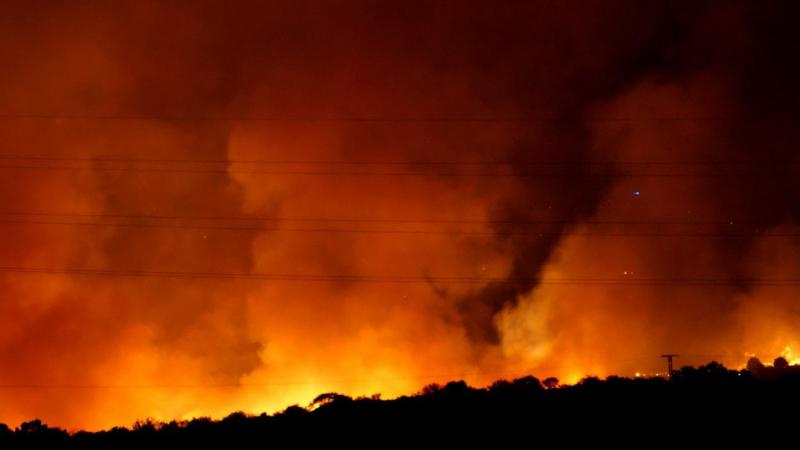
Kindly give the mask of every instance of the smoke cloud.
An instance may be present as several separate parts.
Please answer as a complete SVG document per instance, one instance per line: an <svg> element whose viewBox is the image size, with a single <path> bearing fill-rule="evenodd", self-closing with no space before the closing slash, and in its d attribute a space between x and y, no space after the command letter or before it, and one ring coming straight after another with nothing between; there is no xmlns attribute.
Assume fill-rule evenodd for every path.
<svg viewBox="0 0 800 450"><path fill-rule="evenodd" d="M797 279L799 187L794 173L799 71L796 5L789 2L733 2L711 8L700 2L397 2L150 2L8 3L1 17L0 129L3 139L0 179L0 421L14 424L35 417L55 425L98 429L149 417L165 419L224 415L233 410L274 411L334 390L353 395L410 393L431 382L462 378L475 385L528 372L572 381L584 375L662 371L659 354L676 351L687 364L716 359L730 366L742 365L750 354L773 356L798 343L793 286L773 286L757 280ZM48 268L48 273L21 273L8 268ZM713 286L691 285L697 279L719 281Z"/></svg>

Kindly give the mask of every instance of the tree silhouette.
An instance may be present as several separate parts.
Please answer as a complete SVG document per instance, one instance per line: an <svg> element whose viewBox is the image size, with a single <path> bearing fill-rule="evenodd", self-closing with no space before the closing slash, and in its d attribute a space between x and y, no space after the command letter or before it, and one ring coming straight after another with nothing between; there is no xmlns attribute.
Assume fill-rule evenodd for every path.
<svg viewBox="0 0 800 450"><path fill-rule="evenodd" d="M766 368L755 358L750 359L747 370L730 370L716 362L697 367L682 367L670 378L587 377L574 385L560 385L554 377L541 382L533 376L497 381L486 388L474 388L461 381L426 385L419 394L382 401L379 396L354 398L331 392L318 395L308 408L293 406L273 415L235 412L220 420L205 418L163 423L147 419L135 423L130 429L119 427L106 431L69 433L36 420L26 422L13 429L0 424L0 448L91 449L188 448L240 448L312 445L382 446L387 444L432 442L432 438L440 439L443 447L466 446L489 437L495 446L534 439L556 438L564 442L574 437L591 436L594 441L605 435L614 436L618 445L620 437L635 437L637 433L648 432L652 438L667 429L690 440L716 422L731 430L746 430L762 442L768 431L791 426L796 415L785 407L800 401L800 367L781 364Z"/></svg>
<svg viewBox="0 0 800 450"><path fill-rule="evenodd" d="M763 363L759 359L755 357L750 357L747 362L746 367L747 370L753 373L760 373L765 367Z"/></svg>
<svg viewBox="0 0 800 450"><path fill-rule="evenodd" d="M559 386L559 382L558 378L552 377L548 377L543 380L543 384L545 388L550 389L556 388Z"/></svg>
<svg viewBox="0 0 800 450"><path fill-rule="evenodd" d="M773 362L773 367L780 370L785 369L790 366L789 365L788 361L782 356L778 356L780 357L775 358Z"/></svg>

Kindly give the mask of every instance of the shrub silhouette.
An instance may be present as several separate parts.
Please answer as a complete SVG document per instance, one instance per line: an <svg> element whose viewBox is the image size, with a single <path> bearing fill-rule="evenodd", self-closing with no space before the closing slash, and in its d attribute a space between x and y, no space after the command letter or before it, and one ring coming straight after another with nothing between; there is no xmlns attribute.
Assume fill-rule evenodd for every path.
<svg viewBox="0 0 800 450"><path fill-rule="evenodd" d="M747 370L753 373L758 373L762 371L765 367L763 363L756 357L752 357L748 359L746 366Z"/></svg>
<svg viewBox="0 0 800 450"><path fill-rule="evenodd" d="M766 368L753 358L746 371L729 370L715 361L700 367L684 367L675 372L671 380L661 378L587 377L574 385L560 385L553 377L543 381L531 376L510 380L500 380L485 388L472 388L462 381L427 385L419 394L382 401L379 396L356 398L333 392L321 394L307 408L292 406L279 413L254 415L235 411L219 421L201 417L190 420L161 423L146 419L135 423L130 429L118 427L106 431L68 433L33 419L13 429L0 424L0 448L94 449L173 448L237 448L337 445L378 447L399 444L438 443L447 448L489 439L497 447L516 442L556 438L562 444L586 436L596 441L603 437L616 446L625 439L640 446L637 436L646 432L651 439L667 430L673 436L695 439L698 432L714 436L713 446L719 446L725 437L738 439L744 432L763 445L766 436L783 436L775 430L792 429L796 414L788 408L800 401L800 367L781 364ZM709 432L717 429L719 423L726 432Z"/></svg>
<svg viewBox="0 0 800 450"><path fill-rule="evenodd" d="M548 377L543 380L543 384L545 388L550 389L558 387L560 383L557 377Z"/></svg>

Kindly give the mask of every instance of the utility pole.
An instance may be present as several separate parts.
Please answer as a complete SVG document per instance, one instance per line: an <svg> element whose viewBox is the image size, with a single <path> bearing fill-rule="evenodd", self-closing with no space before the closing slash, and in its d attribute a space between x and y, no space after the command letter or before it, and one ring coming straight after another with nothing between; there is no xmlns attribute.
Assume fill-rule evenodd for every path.
<svg viewBox="0 0 800 450"><path fill-rule="evenodd" d="M668 379L672 379L673 369L673 358L680 356L677 354L662 354L661 356L662 358L666 358L667 362L667 371Z"/></svg>

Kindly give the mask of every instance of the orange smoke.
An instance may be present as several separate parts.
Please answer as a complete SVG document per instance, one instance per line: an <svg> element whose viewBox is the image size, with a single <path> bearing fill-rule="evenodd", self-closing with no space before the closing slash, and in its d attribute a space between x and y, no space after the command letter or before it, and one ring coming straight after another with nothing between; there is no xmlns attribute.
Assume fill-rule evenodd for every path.
<svg viewBox="0 0 800 450"><path fill-rule="evenodd" d="M782 29L783 11L765 9L754 23L751 7L704 8L620 2L620 14L605 1L581 2L581 8L542 2L500 6L469 2L322 5L318 2L168 5L138 1L41 7L9 4L2 20L0 91L0 323L0 422L14 424L33 418L67 428L105 428L148 417L163 420L277 410L325 392L393 396L411 393L428 383L462 379L477 385L530 373L571 382L585 376L663 372L661 353L679 353L678 364L698 364L714 359L738 368L754 353L767 359L799 346L792 287L746 281L797 278L796 182L773 162L793 159L790 123L741 120L760 108L781 112L783 97L763 94L757 86L778 86L791 95L796 75L782 67L762 29ZM733 161L771 162L769 179L735 175L761 165L724 165ZM722 281L713 287L691 284L700 278ZM753 67L770 67L777 80Z"/></svg>

